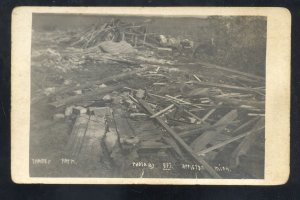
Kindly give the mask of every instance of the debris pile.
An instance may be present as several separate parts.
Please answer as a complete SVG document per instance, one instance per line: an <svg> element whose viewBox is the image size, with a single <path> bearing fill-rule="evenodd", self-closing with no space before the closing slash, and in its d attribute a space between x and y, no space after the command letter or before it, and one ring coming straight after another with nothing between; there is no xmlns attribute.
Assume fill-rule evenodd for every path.
<svg viewBox="0 0 300 200"><path fill-rule="evenodd" d="M115 19L103 25L96 25L84 32L74 35L68 42L70 47L58 53L47 50L47 58L57 60L56 65L61 64L66 60L73 61L66 66L75 66L76 61L84 73L84 67L89 62L98 65L109 62L115 65L109 66L103 65L102 77L84 78L79 82L76 76L70 78L62 77L62 83L54 86L45 88L43 93L33 92L32 104L49 104L55 113L52 119L71 122L72 129L66 147L66 152L69 157L88 165L98 165L102 162L108 163L116 177L135 177L146 176L144 171L140 174L128 175L134 162L151 160L158 163L167 162L175 163L172 173L177 170L175 177L195 177L182 173L184 163L194 164L202 167L197 178L223 178L242 175L254 178L262 178L264 162L264 141L265 81L262 77L202 62L181 63L175 59L171 60L157 56L159 52L175 46L180 47L192 48L193 44L188 40L168 44L172 39L148 33L147 26L134 26ZM231 174L218 169L218 164L230 168ZM257 163L254 168L244 166L248 163ZM149 177L158 172L154 170L147 171ZM252 169L262 167L262 170ZM151 55L148 51L155 51ZM65 71L69 69L62 67Z"/></svg>

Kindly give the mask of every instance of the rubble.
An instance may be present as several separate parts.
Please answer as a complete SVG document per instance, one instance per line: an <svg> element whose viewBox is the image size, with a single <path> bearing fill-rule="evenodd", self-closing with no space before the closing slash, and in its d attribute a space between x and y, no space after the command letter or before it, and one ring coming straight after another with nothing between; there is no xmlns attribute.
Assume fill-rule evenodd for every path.
<svg viewBox="0 0 300 200"><path fill-rule="evenodd" d="M87 113L87 109L81 106L75 106L77 107L73 107L72 113L79 115Z"/></svg>
<svg viewBox="0 0 300 200"><path fill-rule="evenodd" d="M62 84L49 85L43 90L33 91L32 104L40 103L48 105L56 112L52 119L59 120L66 118L73 120L72 129L66 147L68 155L80 162L96 166L105 156L106 151L112 166L125 171L128 162L148 157L165 158L199 164L206 170L200 172L203 177L221 178L224 174L219 173L212 167L215 162L229 162L233 170L241 166L240 162L242 155L251 155L251 148L255 148L256 136L264 131L265 91L265 79L260 76L200 61L182 63L176 60L176 55L169 59L170 53L175 50L180 52L184 49L193 49L194 43L189 39L179 39L175 37L147 32L144 25L133 25L116 19L101 25L97 23L86 30L57 42L58 47L61 42L69 47L62 50L57 50L52 47L40 52L32 51L34 64L41 63L45 65L48 71L52 65L56 75L63 72ZM76 73L88 76L82 80L69 76L76 69ZM104 66L101 73L96 74L96 70L109 63L107 70ZM229 156L221 158L222 153ZM65 114L60 113L62 107ZM95 68L88 68L91 64ZM192 69L196 66L197 70Z"/></svg>
<svg viewBox="0 0 300 200"><path fill-rule="evenodd" d="M61 120L65 118L65 115L60 113L58 113L53 116L53 120L56 121Z"/></svg>

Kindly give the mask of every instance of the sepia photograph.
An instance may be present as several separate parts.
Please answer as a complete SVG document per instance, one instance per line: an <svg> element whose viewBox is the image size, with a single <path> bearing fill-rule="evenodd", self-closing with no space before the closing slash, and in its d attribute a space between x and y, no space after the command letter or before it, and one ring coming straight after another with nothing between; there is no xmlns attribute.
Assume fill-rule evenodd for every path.
<svg viewBox="0 0 300 200"><path fill-rule="evenodd" d="M194 180L209 179L266 180L266 134L267 100L273 99L267 97L267 46L269 19L266 15L221 14L183 15L101 13L70 13L32 12L30 23L30 40L28 80L28 108L29 112L28 125L28 156L25 163L28 167L28 178L117 178L135 180L164 179Z"/></svg>

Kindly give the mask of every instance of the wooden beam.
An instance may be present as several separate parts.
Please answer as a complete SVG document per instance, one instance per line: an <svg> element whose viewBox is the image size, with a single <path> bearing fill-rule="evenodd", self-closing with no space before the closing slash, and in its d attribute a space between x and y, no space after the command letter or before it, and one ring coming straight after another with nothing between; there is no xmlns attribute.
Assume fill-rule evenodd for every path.
<svg viewBox="0 0 300 200"><path fill-rule="evenodd" d="M161 115L169 110L174 107L174 104L172 104L167 107L154 114L151 116L150 117L150 118L154 118Z"/></svg>
<svg viewBox="0 0 300 200"><path fill-rule="evenodd" d="M225 141L219 143L206 149L202 150L197 153L199 156L210 152L217 149L224 147L226 145L243 138L251 134L253 134L259 132L263 129L265 128L263 127L261 128L260 128L256 130L249 131L245 133L239 135L231 138Z"/></svg>
<svg viewBox="0 0 300 200"><path fill-rule="evenodd" d="M193 151L180 137L177 133L166 124L162 118L158 117L157 117L155 118L160 125L164 127L165 130L169 133L172 138L174 138L179 145L198 163L204 166L204 167L209 173L209 174L215 178L220 178L222 177L201 157L196 155ZM151 114L153 115L154 113L151 107L144 101L140 99L139 98L139 102L145 110L146 110Z"/></svg>
<svg viewBox="0 0 300 200"><path fill-rule="evenodd" d="M231 155L230 164L231 167L237 167L239 164L239 159L241 155L246 155L249 150L254 143L255 143L256 135L252 134L244 138L243 140L233 152ZM257 123L256 123L251 131L255 131L259 130L263 125L264 127L264 117L263 117L259 119Z"/></svg>
<svg viewBox="0 0 300 200"><path fill-rule="evenodd" d="M264 109L265 107L265 103L264 101L260 101L246 100L230 98L222 97L211 97L215 100L223 102L225 104L227 104L237 106L245 105L258 108L260 109Z"/></svg>
<svg viewBox="0 0 300 200"><path fill-rule="evenodd" d="M224 84L221 84L209 82L202 82L194 81L190 81L187 83L191 83L203 86L208 86L221 88L233 90L245 92L252 92L257 94L261 94L260 95L264 93L264 90L260 89L249 88L236 86Z"/></svg>
<svg viewBox="0 0 300 200"><path fill-rule="evenodd" d="M190 146L191 146L192 149L196 151L199 151L205 148L207 144L211 144L209 143L214 140L217 134L218 134L228 125L222 125L224 126L217 127L215 130L207 131L202 134L193 141ZM237 110L232 110L216 122L215 125L226 124L227 122L227 124L233 121L238 117L238 113Z"/></svg>
<svg viewBox="0 0 300 200"><path fill-rule="evenodd" d="M207 126L196 128L189 130L184 131L179 133L179 136L183 138L184 138L194 135L198 134L203 131L212 130L214 130L219 127L223 127L225 125L230 125L238 123L238 121L232 121L232 122L220 124L215 125Z"/></svg>
<svg viewBox="0 0 300 200"><path fill-rule="evenodd" d="M257 75L247 73L232 69L216 65L204 62L196 62L198 63L193 63L193 65L201 65L206 66L210 68L214 68L216 69L225 71L237 74L251 78L252 78L263 81L265 80L265 78Z"/></svg>

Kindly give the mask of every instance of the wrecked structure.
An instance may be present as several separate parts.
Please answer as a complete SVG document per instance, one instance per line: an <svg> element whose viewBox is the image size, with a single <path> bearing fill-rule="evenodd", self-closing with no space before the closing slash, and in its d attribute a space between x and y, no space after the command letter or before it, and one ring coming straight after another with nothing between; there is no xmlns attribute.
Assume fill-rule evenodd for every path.
<svg viewBox="0 0 300 200"><path fill-rule="evenodd" d="M197 178L224 178L241 177L262 178L264 162L264 125L265 103L265 79L260 76L196 60L190 62L196 46L191 39L151 33L146 24L137 25L123 22L117 18L106 23L94 25L82 32L74 33L57 32L48 36L53 42L46 50L39 49L32 52L32 65L37 71L46 69L52 72L44 79L46 85L37 88L33 85L31 101L33 109L37 105L47 105L53 113L51 124L55 123L68 124L67 132L61 154L66 158L74 160L82 166L81 171L90 170L94 167L109 173L111 177L164 177L195 178L195 172ZM179 55L189 59L179 59ZM96 171L92 176L98 176Z"/></svg>

